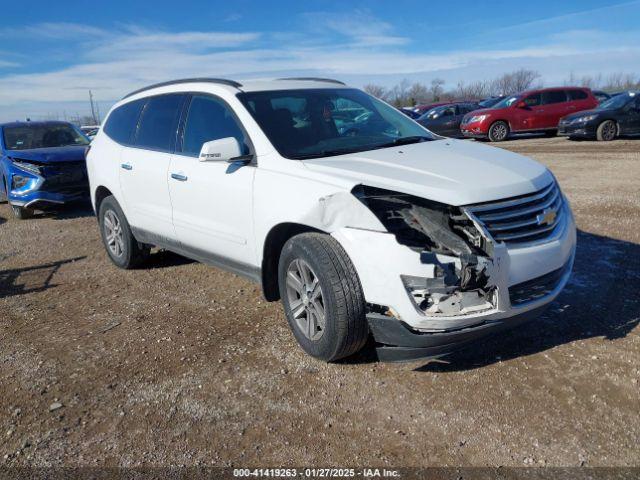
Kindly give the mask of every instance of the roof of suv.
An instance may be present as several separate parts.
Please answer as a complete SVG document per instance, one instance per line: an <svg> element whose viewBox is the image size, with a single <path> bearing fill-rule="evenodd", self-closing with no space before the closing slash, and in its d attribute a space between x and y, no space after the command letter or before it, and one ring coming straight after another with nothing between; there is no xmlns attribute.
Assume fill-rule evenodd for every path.
<svg viewBox="0 0 640 480"><path fill-rule="evenodd" d="M140 89L130 93L123 98L127 98L140 93L163 87L168 87L176 85L199 83L203 83L211 85L217 85L246 92L292 89L331 88L343 88L347 86L341 81L330 79L311 77L296 77L292 78L283 78L272 80L251 80L240 82L228 79L212 78L201 78L181 79L154 84Z"/></svg>

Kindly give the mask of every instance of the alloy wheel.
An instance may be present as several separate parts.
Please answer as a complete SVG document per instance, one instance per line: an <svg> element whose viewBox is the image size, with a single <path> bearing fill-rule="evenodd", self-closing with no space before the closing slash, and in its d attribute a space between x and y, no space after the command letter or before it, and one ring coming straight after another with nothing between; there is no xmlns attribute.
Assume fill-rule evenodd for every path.
<svg viewBox="0 0 640 480"><path fill-rule="evenodd" d="M497 140L504 140L506 137L508 133L506 125L502 123L499 123L492 127L493 129L493 137Z"/></svg>
<svg viewBox="0 0 640 480"><path fill-rule="evenodd" d="M611 140L615 137L616 133L616 127L614 123L610 121L608 121L603 125L602 130L602 138L605 140Z"/></svg>
<svg viewBox="0 0 640 480"><path fill-rule="evenodd" d="M286 285L289 307L296 324L305 337L313 341L320 339L324 333L326 323L323 292L318 278L311 267L304 260L297 258L292 261L287 270Z"/></svg>
<svg viewBox="0 0 640 480"><path fill-rule="evenodd" d="M122 228L119 218L113 210L107 210L104 215L104 220L103 220L105 239L107 246L112 254L117 257L121 257L124 252L124 240Z"/></svg>

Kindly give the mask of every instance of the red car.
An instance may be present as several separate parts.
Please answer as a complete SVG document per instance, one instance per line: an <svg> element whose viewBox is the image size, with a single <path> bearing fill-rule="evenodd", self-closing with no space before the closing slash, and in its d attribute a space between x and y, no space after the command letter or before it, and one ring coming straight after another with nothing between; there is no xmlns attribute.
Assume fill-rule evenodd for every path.
<svg viewBox="0 0 640 480"><path fill-rule="evenodd" d="M579 111L593 109L598 105L598 101L589 88L561 87L533 90L506 97L491 108L478 110L468 114L464 117L460 127L464 137L487 138L492 141L501 141L506 139L510 133L531 132L543 132L554 135L557 131L560 118Z"/></svg>

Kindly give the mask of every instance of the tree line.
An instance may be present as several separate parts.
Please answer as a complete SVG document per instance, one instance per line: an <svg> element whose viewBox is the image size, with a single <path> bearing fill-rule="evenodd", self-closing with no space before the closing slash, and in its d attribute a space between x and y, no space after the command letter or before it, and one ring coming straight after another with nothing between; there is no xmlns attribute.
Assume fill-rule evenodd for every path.
<svg viewBox="0 0 640 480"><path fill-rule="evenodd" d="M540 74L536 70L519 69L512 72L506 73L490 80L481 80L468 83L460 80L454 88L445 91L445 81L440 78L434 78L427 84L416 82L412 83L405 79L391 88L386 88L376 84L366 84L363 89L370 94L398 107L445 101L464 100L475 100L500 95L506 95L544 86ZM606 76L601 75L576 77L572 72L565 81L563 85L582 86L611 92L623 90L640 89L640 77L634 74L616 73Z"/></svg>

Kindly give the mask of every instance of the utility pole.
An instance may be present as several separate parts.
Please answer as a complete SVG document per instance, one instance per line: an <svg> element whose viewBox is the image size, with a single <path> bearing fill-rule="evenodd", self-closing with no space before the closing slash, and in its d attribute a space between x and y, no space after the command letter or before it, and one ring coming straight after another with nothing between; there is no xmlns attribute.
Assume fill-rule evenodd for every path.
<svg viewBox="0 0 640 480"><path fill-rule="evenodd" d="M91 110L93 120L93 124L96 125L97 124L97 120L96 115L92 92L93 91L89 90L89 95Z"/></svg>

